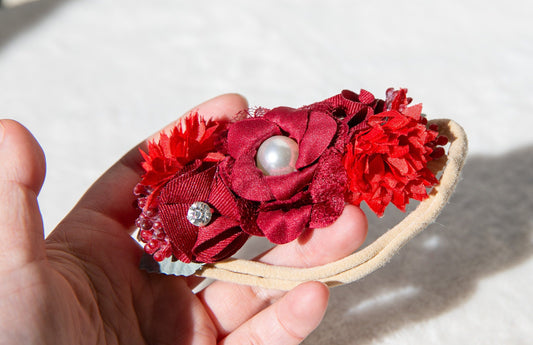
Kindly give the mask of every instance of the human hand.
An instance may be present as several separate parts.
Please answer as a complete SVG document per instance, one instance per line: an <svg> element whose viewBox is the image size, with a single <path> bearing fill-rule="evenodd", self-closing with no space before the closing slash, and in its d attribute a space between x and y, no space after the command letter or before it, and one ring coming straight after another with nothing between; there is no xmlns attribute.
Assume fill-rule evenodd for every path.
<svg viewBox="0 0 533 345"><path fill-rule="evenodd" d="M0 311L0 344L269 344L298 344L318 326L327 307L328 291L326 286L317 282L304 283L287 293L216 281L196 295L191 290L199 279L150 274L138 268L143 249L130 237L137 212L131 205L134 199L132 190L141 175L139 147L134 148L100 177L47 239L43 241L43 227L37 199L45 174L44 155L39 145L28 131L15 121L1 120L0 125ZM300 267L310 267L333 261L350 254L365 240L367 224L364 214L355 206L347 205L341 217L328 228L307 231L299 240L275 247L257 259L272 264ZM239 112L248 106L242 96L227 94L213 99L195 108L200 113L219 119ZM139 145L145 148L146 141Z"/></svg>

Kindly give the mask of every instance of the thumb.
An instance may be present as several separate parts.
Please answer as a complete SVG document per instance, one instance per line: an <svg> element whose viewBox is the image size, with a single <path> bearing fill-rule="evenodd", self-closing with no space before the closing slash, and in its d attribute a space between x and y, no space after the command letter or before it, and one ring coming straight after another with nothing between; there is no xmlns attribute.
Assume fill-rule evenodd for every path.
<svg viewBox="0 0 533 345"><path fill-rule="evenodd" d="M16 268L33 261L45 258L42 220L37 201L37 196L44 180L45 170L45 159L42 149L29 131L15 120L0 120L0 255L0 270L6 271Z"/></svg>
<svg viewBox="0 0 533 345"><path fill-rule="evenodd" d="M329 292L328 288L324 284L317 282L308 282L300 285L290 291L275 303L265 309L240 326L220 342L224 345L237 344L300 344L319 324L323 317L327 307Z"/></svg>

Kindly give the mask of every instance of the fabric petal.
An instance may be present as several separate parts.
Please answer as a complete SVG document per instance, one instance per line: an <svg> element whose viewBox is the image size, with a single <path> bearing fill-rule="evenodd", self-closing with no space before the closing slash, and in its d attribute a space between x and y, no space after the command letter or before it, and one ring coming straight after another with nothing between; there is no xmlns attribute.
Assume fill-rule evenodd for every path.
<svg viewBox="0 0 533 345"><path fill-rule="evenodd" d="M239 198L237 201L239 210L241 224L240 224L243 231L250 235L257 236L265 236L259 228L257 224L258 209L260 204L259 203Z"/></svg>
<svg viewBox="0 0 533 345"><path fill-rule="evenodd" d="M312 204L312 199L310 194L307 190L294 194L290 199L284 200L276 200L269 202L261 203L259 206L258 212L269 211L280 209L286 210L292 208L296 208L301 207Z"/></svg>
<svg viewBox="0 0 533 345"><path fill-rule="evenodd" d="M298 238L305 229L309 221L312 208L311 204L306 206L295 208L285 211L280 209L271 211L260 212L257 219L258 225L267 238L273 243L278 244L282 244L290 242Z"/></svg>
<svg viewBox="0 0 533 345"><path fill-rule="evenodd" d="M187 203L191 204L196 201L206 201L209 195L211 186L216 170L216 166L209 164L203 164L205 165L199 169L206 167L207 169L202 171L198 169L196 169L178 176L169 182L167 184L162 190L160 196L160 203L166 204L181 203Z"/></svg>
<svg viewBox="0 0 533 345"><path fill-rule="evenodd" d="M236 220L240 218L239 212L236 201L234 196L228 188L219 174L216 174L213 181L210 194L207 200L208 204L215 208L217 212L218 212L223 216Z"/></svg>
<svg viewBox="0 0 533 345"><path fill-rule="evenodd" d="M198 228L190 223L187 219L186 215L190 205L186 204L161 204L159 207L159 211L161 222L170 241L173 248L176 248L190 258L191 256L191 249L197 241Z"/></svg>
<svg viewBox="0 0 533 345"><path fill-rule="evenodd" d="M224 217L220 217L207 226L199 228L198 239L192 250L196 261L200 262L211 263L222 260L232 255L240 249L245 243L249 236L241 230L237 221Z"/></svg>
<svg viewBox="0 0 533 345"><path fill-rule="evenodd" d="M374 103L375 98L372 93L368 92L367 90L361 89L358 97L359 101L365 104L371 104L373 101Z"/></svg>
<svg viewBox="0 0 533 345"><path fill-rule="evenodd" d="M312 111L310 115L306 132L299 146L299 155L296 164L296 169L300 169L311 164L318 159L331 142L337 130L337 122L330 116L323 112Z"/></svg>
<svg viewBox="0 0 533 345"><path fill-rule="evenodd" d="M348 90L344 90L339 94L327 99L319 103L327 104L332 107L332 115L347 124L353 129L358 131L367 128L366 122L365 121L367 117L373 113L369 103L373 102L374 96L370 93L364 90L361 90L361 94L359 95L352 91Z"/></svg>
<svg viewBox="0 0 533 345"><path fill-rule="evenodd" d="M322 202L327 200L334 196L343 195L348 181L347 175L342 162L342 155L330 149L320 159L317 170L309 189L313 202Z"/></svg>
<svg viewBox="0 0 533 345"><path fill-rule="evenodd" d="M422 104L417 104L410 107L407 107L403 112L403 114L412 118L418 121L420 120L422 109Z"/></svg>
<svg viewBox="0 0 533 345"><path fill-rule="evenodd" d="M247 152L235 160L230 177L230 180L232 191L242 198L254 201L265 201L272 200L273 196L265 182L263 173L255 166L255 152Z"/></svg>
<svg viewBox="0 0 533 345"><path fill-rule="evenodd" d="M314 204L311 212L310 221L308 225L309 228L321 228L326 227L334 223L340 216L345 207L345 203L344 196L334 196L330 200L323 202Z"/></svg>
<svg viewBox="0 0 533 345"><path fill-rule="evenodd" d="M312 178L316 168L316 165L312 165L301 170L287 175L271 176L263 176L264 183L265 183L276 200L285 200L290 198L309 184Z"/></svg>
<svg viewBox="0 0 533 345"><path fill-rule="evenodd" d="M335 109L341 109L343 112L343 118L352 116L358 112L366 106L358 101L358 96L355 92L348 90L343 90L340 94L336 95L325 100L323 102L331 105Z"/></svg>
<svg viewBox="0 0 533 345"><path fill-rule="evenodd" d="M308 110L299 109L295 109L287 107L279 107L273 109L264 115L264 118L273 122L279 126L288 136L294 139L298 143L300 143L306 131L308 122L309 112Z"/></svg>
<svg viewBox="0 0 533 345"><path fill-rule="evenodd" d="M313 201L313 208L309 225L310 228L324 227L333 223L341 214L344 208L344 196L348 181L347 175L342 162L342 154L331 147L323 154L318 163L318 167L310 186L309 191Z"/></svg>
<svg viewBox="0 0 533 345"><path fill-rule="evenodd" d="M260 144L265 140L272 136L281 134L280 129L272 122L262 118L249 118L234 123L229 127L228 134L228 152L232 157L236 159L242 155L250 151L256 151Z"/></svg>

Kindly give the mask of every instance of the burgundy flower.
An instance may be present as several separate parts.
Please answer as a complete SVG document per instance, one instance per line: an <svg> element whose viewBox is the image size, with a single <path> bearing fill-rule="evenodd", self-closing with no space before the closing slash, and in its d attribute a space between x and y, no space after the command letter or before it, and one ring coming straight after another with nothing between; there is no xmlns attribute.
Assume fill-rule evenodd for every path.
<svg viewBox="0 0 533 345"><path fill-rule="evenodd" d="M344 123L347 124L350 129L349 137L352 137L356 133L368 129L367 120L369 116L382 111L385 105L385 101L376 98L369 92L363 89L361 89L359 94L349 90L344 90L339 94L311 106L312 107L321 107L326 106L330 108L333 116L339 119Z"/></svg>
<svg viewBox="0 0 533 345"><path fill-rule="evenodd" d="M162 188L158 201L158 211L163 228L170 241L173 255L181 261L186 262L192 261L210 263L222 260L234 254L248 240L248 235L241 230L237 204L232 194L216 173L218 165L211 163L207 163L197 160L186 167ZM212 217L210 222L204 226L195 226L187 218L188 211L192 204L198 201L203 202L211 207Z"/></svg>
<svg viewBox="0 0 533 345"><path fill-rule="evenodd" d="M266 236L271 242L279 244L289 242L295 239L308 227L314 228L328 225L338 218L344 207L344 191L346 183L346 174L342 165L342 156L347 137L348 127L331 116L331 106L318 105L297 109L281 107L265 112L262 117L249 118L232 124L228 131L227 147L229 156L220 165L221 174L228 183L232 191L240 197L239 205L243 221L241 225L244 231L252 235ZM257 152L262 143L274 136L285 136L297 142L299 152L293 172L277 176L267 176L256 165Z"/></svg>

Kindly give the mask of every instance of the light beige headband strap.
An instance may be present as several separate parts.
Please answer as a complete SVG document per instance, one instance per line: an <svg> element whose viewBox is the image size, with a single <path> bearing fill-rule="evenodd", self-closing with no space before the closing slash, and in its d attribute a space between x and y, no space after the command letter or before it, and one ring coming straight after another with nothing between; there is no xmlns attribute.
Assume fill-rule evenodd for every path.
<svg viewBox="0 0 533 345"><path fill-rule="evenodd" d="M238 259L230 259L213 264L206 265L196 274L199 276L248 285L284 290L288 290L306 281L321 281L330 286L341 285L355 281L371 273L384 265L404 244L434 221L447 203L456 186L467 155L467 137L461 126L451 120L445 119L429 121L439 126L440 133L447 136L450 142L446 160L434 162L442 165L435 167L434 171L439 171L445 163L438 187L434 187L427 199L422 202L407 217L368 246L340 260L325 265L309 268L296 268L280 266L275 266L253 261Z"/></svg>

